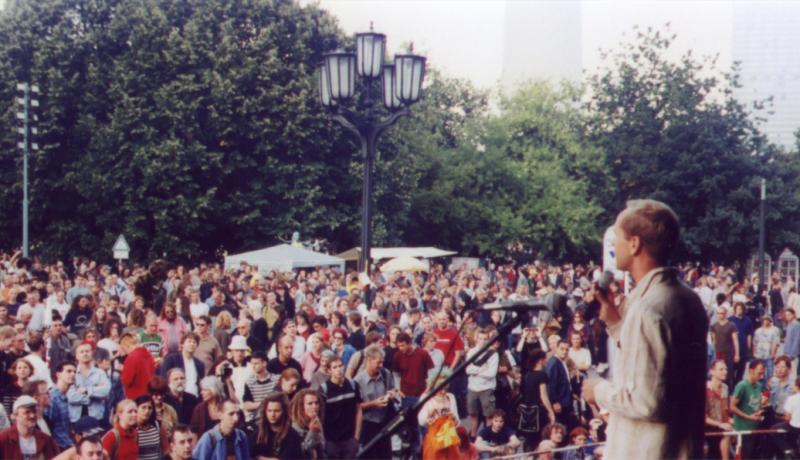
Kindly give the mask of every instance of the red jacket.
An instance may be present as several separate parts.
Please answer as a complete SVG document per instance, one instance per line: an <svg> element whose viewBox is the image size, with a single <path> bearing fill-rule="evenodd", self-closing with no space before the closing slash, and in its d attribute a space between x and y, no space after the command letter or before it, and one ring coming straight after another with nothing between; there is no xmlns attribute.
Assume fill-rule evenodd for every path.
<svg viewBox="0 0 800 460"><path fill-rule="evenodd" d="M135 428L128 431L124 430L115 422L115 427L121 438L117 440L113 429L108 431L102 438L101 441L103 448L112 460L137 460L138 456L138 439L137 432Z"/></svg>
<svg viewBox="0 0 800 460"><path fill-rule="evenodd" d="M12 425L11 427L0 432L0 458L7 459L17 459L22 457L19 441L20 437L16 425ZM35 428L34 433L36 444L37 452L41 454L41 459L49 459L58 455L59 451L55 443L51 437Z"/></svg>
<svg viewBox="0 0 800 460"><path fill-rule="evenodd" d="M155 374L155 362L149 351L143 347L137 347L126 356L121 375L121 382L124 388L126 398L133 400L140 396L148 394L148 384Z"/></svg>

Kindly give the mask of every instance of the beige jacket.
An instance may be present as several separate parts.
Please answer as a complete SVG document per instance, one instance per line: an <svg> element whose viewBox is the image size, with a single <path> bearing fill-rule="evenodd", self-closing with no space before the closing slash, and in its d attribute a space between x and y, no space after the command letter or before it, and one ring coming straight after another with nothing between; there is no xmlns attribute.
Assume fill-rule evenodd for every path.
<svg viewBox="0 0 800 460"><path fill-rule="evenodd" d="M598 404L610 412L605 458L614 460L647 459L702 458L706 365L706 338L708 322L701 300L693 291L679 280L676 270L668 268L657 268L646 274L627 298L622 311L622 320L608 331L618 347L613 365L613 381L603 381L596 386L595 394Z"/></svg>

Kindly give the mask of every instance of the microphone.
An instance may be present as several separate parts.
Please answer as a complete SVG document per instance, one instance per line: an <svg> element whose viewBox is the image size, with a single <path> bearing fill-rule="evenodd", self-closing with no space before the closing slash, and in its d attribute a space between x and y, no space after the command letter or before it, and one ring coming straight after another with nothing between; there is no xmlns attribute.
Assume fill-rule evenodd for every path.
<svg viewBox="0 0 800 460"><path fill-rule="evenodd" d="M606 270L600 276L597 282L597 288L604 296L608 296L608 290L610 286L614 281L614 275L612 271Z"/></svg>
<svg viewBox="0 0 800 460"><path fill-rule="evenodd" d="M512 311L519 312L542 311L548 311L550 310L544 301L541 298L533 297L529 298L509 301L494 302L485 304L474 310L479 311Z"/></svg>

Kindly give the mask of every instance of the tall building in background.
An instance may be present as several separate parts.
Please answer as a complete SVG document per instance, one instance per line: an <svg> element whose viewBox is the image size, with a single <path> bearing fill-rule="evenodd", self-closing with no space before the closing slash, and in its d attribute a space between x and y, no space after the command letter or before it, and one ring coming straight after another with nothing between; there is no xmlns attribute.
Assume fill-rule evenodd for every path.
<svg viewBox="0 0 800 460"><path fill-rule="evenodd" d="M581 46L582 30L581 1L518 1L512 0L506 2L505 32L503 66L501 85L506 92L524 81L532 79L544 79L557 82L565 79L577 83L581 82L582 70L582 57Z"/></svg>
<svg viewBox="0 0 800 460"><path fill-rule="evenodd" d="M736 91L736 97L751 110L754 102L773 96L772 114L761 113L768 119L760 127L771 141L789 150L794 150L795 144L794 132L800 128L800 2L734 2L732 54L734 61L740 61L742 87Z"/></svg>

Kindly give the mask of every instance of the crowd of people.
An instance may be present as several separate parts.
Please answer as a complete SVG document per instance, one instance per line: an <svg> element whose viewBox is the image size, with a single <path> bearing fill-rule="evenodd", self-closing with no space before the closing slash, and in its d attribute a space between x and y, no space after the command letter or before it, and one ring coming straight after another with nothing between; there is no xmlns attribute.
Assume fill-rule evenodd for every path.
<svg viewBox="0 0 800 460"><path fill-rule="evenodd" d="M225 271L218 263L188 267L157 261L149 266L111 267L80 258L64 263L45 264L12 253L0 256L0 457L30 459L260 459L349 459L365 448L364 458L497 458L527 452L543 459L602 459L609 412L581 398L582 381L591 376L607 376L615 353L593 295L602 269L595 265L491 264L480 267L433 264L428 272L387 274L375 269L370 278L329 268L264 273L246 264ZM706 409L707 457L729 459L734 448L746 457L795 455L800 427L800 380L796 380L800 343L799 296L793 281L774 276L761 296L755 279L732 267L681 265L682 279L698 293L709 316L708 354L709 373ZM489 302L537 298L547 308L504 334L509 312L477 308ZM413 419L391 436L378 436L388 421L426 398ZM609 286L616 302L624 302L624 282ZM734 435L761 428L781 430L778 434Z"/></svg>

